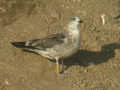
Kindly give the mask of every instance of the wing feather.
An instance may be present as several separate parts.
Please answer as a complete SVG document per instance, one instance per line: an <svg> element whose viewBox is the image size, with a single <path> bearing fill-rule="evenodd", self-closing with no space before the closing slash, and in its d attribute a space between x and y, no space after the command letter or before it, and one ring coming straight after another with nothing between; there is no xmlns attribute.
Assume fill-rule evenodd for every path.
<svg viewBox="0 0 120 90"><path fill-rule="evenodd" d="M54 34L45 38L41 39L32 40L28 41L26 41L26 46L33 47L39 49L43 49L50 48L58 44L60 44L64 43L65 35L66 34L61 34L63 33L59 34Z"/></svg>

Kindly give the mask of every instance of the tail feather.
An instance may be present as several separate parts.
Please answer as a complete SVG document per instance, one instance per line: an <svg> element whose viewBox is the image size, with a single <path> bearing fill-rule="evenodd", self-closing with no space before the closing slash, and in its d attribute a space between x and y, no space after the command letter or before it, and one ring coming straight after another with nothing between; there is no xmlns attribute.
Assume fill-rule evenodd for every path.
<svg viewBox="0 0 120 90"><path fill-rule="evenodd" d="M26 46L26 42L11 42L11 43L14 47L23 49L30 48L34 48L31 46Z"/></svg>
<svg viewBox="0 0 120 90"><path fill-rule="evenodd" d="M35 52L35 49L37 49L31 46L26 46L26 42L11 42L11 43L14 47L19 48L26 52L29 52L37 54L39 53Z"/></svg>
<svg viewBox="0 0 120 90"><path fill-rule="evenodd" d="M25 42L11 42L12 45L18 48L25 48L26 46L25 47Z"/></svg>

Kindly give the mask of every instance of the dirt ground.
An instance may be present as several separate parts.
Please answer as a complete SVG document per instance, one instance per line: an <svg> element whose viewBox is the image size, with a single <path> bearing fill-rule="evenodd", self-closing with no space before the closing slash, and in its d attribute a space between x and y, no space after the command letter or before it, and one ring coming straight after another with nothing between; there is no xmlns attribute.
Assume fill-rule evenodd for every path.
<svg viewBox="0 0 120 90"><path fill-rule="evenodd" d="M120 90L120 1L118 0L0 0L0 90ZM55 72L56 65L55 62L51 62L47 59L41 56L32 53L24 52L12 46L10 42L18 41L22 41L30 39L36 39L45 37L51 34L60 32L64 32L64 28L73 16L79 16L84 23L81 26L81 43L82 43L80 51L76 54L64 61L66 68L66 72L63 74L58 76ZM101 17L103 15L105 15L105 24L103 25Z"/></svg>

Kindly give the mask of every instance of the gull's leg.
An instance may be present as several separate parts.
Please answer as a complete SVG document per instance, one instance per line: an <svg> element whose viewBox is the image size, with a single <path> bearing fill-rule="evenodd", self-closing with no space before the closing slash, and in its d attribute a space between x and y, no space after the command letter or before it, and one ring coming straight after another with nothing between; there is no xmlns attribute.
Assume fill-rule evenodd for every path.
<svg viewBox="0 0 120 90"><path fill-rule="evenodd" d="M62 72L64 72L64 61L62 59Z"/></svg>
<svg viewBox="0 0 120 90"><path fill-rule="evenodd" d="M56 73L59 74L60 72L59 60L59 58L56 58Z"/></svg>

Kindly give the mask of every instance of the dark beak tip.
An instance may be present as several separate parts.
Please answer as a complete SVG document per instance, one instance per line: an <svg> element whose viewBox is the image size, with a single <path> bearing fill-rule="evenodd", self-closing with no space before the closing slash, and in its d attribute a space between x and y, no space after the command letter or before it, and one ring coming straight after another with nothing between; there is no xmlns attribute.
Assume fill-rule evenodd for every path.
<svg viewBox="0 0 120 90"><path fill-rule="evenodd" d="M79 23L83 23L84 22L80 20Z"/></svg>

